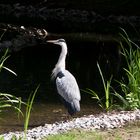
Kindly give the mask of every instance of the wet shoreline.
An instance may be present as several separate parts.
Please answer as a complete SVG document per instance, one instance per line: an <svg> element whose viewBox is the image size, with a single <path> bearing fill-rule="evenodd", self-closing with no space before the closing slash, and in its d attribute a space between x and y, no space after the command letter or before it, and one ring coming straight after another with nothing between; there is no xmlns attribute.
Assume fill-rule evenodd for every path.
<svg viewBox="0 0 140 140"><path fill-rule="evenodd" d="M133 111L123 111L117 112L103 113L96 115L89 115L77 118L67 121L56 122L52 124L46 124L43 126L36 127L27 131L27 140L40 140L43 138L48 136L49 135L53 135L66 132L73 129L91 130L100 129L111 129L124 126L125 125L129 122L133 122L139 120L140 120L140 110L137 110ZM20 132L16 131L18 132L11 132L3 134L3 135L6 140L10 140L14 134L17 138L25 136L24 135L24 132Z"/></svg>
<svg viewBox="0 0 140 140"><path fill-rule="evenodd" d="M32 113L31 111L31 116L29 125L29 129L33 129L32 128L45 125L47 122L47 124L51 124L57 122L64 121L68 119L67 112L67 111L62 104L56 103L57 104L51 103L35 103L33 106ZM24 117L20 115L19 119L17 115L13 110L10 110L6 112L1 116L0 125L0 134L5 133L7 133L11 131L23 131L24 127ZM99 107L92 105L94 104L82 104L81 107L81 111L74 116L75 118L85 116L83 115L98 114L102 111L98 108ZM25 112L25 108L23 108L23 112Z"/></svg>

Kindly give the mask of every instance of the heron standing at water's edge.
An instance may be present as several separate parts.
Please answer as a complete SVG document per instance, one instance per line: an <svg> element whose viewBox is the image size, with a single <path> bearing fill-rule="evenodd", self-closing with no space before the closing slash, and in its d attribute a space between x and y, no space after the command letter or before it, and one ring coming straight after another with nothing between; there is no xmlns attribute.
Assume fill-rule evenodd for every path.
<svg viewBox="0 0 140 140"><path fill-rule="evenodd" d="M67 108L68 112L70 115L74 115L76 112L80 111L80 99L81 101L80 91L77 83L75 78L69 71L65 69L65 63L67 52L67 45L64 39L60 39L56 40L48 40L47 42L56 44L61 46L61 51L57 64L56 63L55 67L52 72L52 79L54 79L55 80L58 93L62 98L64 102L65 107Z"/></svg>

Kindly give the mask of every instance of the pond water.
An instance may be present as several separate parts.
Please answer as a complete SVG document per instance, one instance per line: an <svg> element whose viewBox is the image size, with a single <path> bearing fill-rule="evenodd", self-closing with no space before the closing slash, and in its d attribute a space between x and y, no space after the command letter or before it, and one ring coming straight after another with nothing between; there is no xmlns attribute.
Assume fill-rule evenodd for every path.
<svg viewBox="0 0 140 140"><path fill-rule="evenodd" d="M60 121L63 121L67 119L68 118L67 113L67 111L62 104L58 103L44 103L36 102L38 103L34 103L33 108L31 114L30 122L29 125L29 129L42 125L43 125L46 123L52 123ZM24 119L21 115L19 119L18 120L17 114L12 110L8 110L8 111L3 113L1 117L0 124L0 134L5 133L11 131L20 131L24 129ZM96 106L91 103L89 104L83 103L85 104L81 104L81 111L77 113L74 117L78 117L91 114L97 114L101 112L101 110ZM25 108L23 108L23 112L25 112Z"/></svg>
<svg viewBox="0 0 140 140"><path fill-rule="evenodd" d="M12 52L9 60L5 64L5 66L16 72L18 76L14 76L6 71L2 71L0 74L0 83L2 92L11 93L23 99L27 99L32 90L33 92L39 83L40 87L37 94L37 102L34 104L30 120L29 129L47 123L53 123L59 121L66 120L67 116L67 112L62 104L56 103L48 103L48 101L57 100L56 91L54 83L50 81L50 77L52 70L57 62L60 51L60 47L56 47L55 45L42 45L30 47L27 47L17 52ZM67 59L67 69L75 76L78 83L80 89L84 89L88 88L101 91L100 93L102 94L102 83L97 66L97 61L98 61L104 74L106 79L110 78L110 73L113 73L113 77L117 76L118 79L118 74L120 63L120 55L118 49L118 44L113 44L109 42L105 43L100 41L94 42L86 42L74 41L72 42L68 40L67 43L69 47L70 45ZM24 118L22 117L18 118L14 111L11 110L6 112L1 116L0 125L0 133L6 133L4 132L19 130L17 131L23 130L24 126ZM82 102L85 101L81 105L81 110L75 117L91 114L96 114L100 112L100 110L97 106L92 104L92 101L88 101L87 98L88 98L86 94L82 94ZM22 109L25 111L25 108Z"/></svg>

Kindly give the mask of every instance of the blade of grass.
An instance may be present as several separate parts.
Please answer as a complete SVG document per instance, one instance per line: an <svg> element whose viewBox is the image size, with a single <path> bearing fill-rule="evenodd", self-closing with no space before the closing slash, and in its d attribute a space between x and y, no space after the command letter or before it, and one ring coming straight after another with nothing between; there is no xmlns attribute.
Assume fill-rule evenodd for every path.
<svg viewBox="0 0 140 140"><path fill-rule="evenodd" d="M102 72L98 62L97 61L97 66L99 70L100 76L101 76L104 88L105 92L106 90L106 86Z"/></svg>
<svg viewBox="0 0 140 140"><path fill-rule="evenodd" d="M40 86L39 84L32 95L31 93L28 99L26 110L25 120L24 125L24 139L26 139L27 131L29 123L30 116L32 107L34 100L36 94Z"/></svg>
<svg viewBox="0 0 140 140"><path fill-rule="evenodd" d="M15 72L8 68L4 66L2 68L6 69L8 71L16 76L18 75L15 73Z"/></svg>

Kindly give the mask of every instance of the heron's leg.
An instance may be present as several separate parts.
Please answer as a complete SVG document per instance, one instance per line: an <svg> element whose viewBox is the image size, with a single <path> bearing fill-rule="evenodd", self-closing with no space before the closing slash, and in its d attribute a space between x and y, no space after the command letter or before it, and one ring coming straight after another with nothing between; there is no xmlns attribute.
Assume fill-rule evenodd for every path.
<svg viewBox="0 0 140 140"><path fill-rule="evenodd" d="M69 113L66 113L62 115L62 120L65 122L69 121L73 119L73 115L72 117Z"/></svg>

